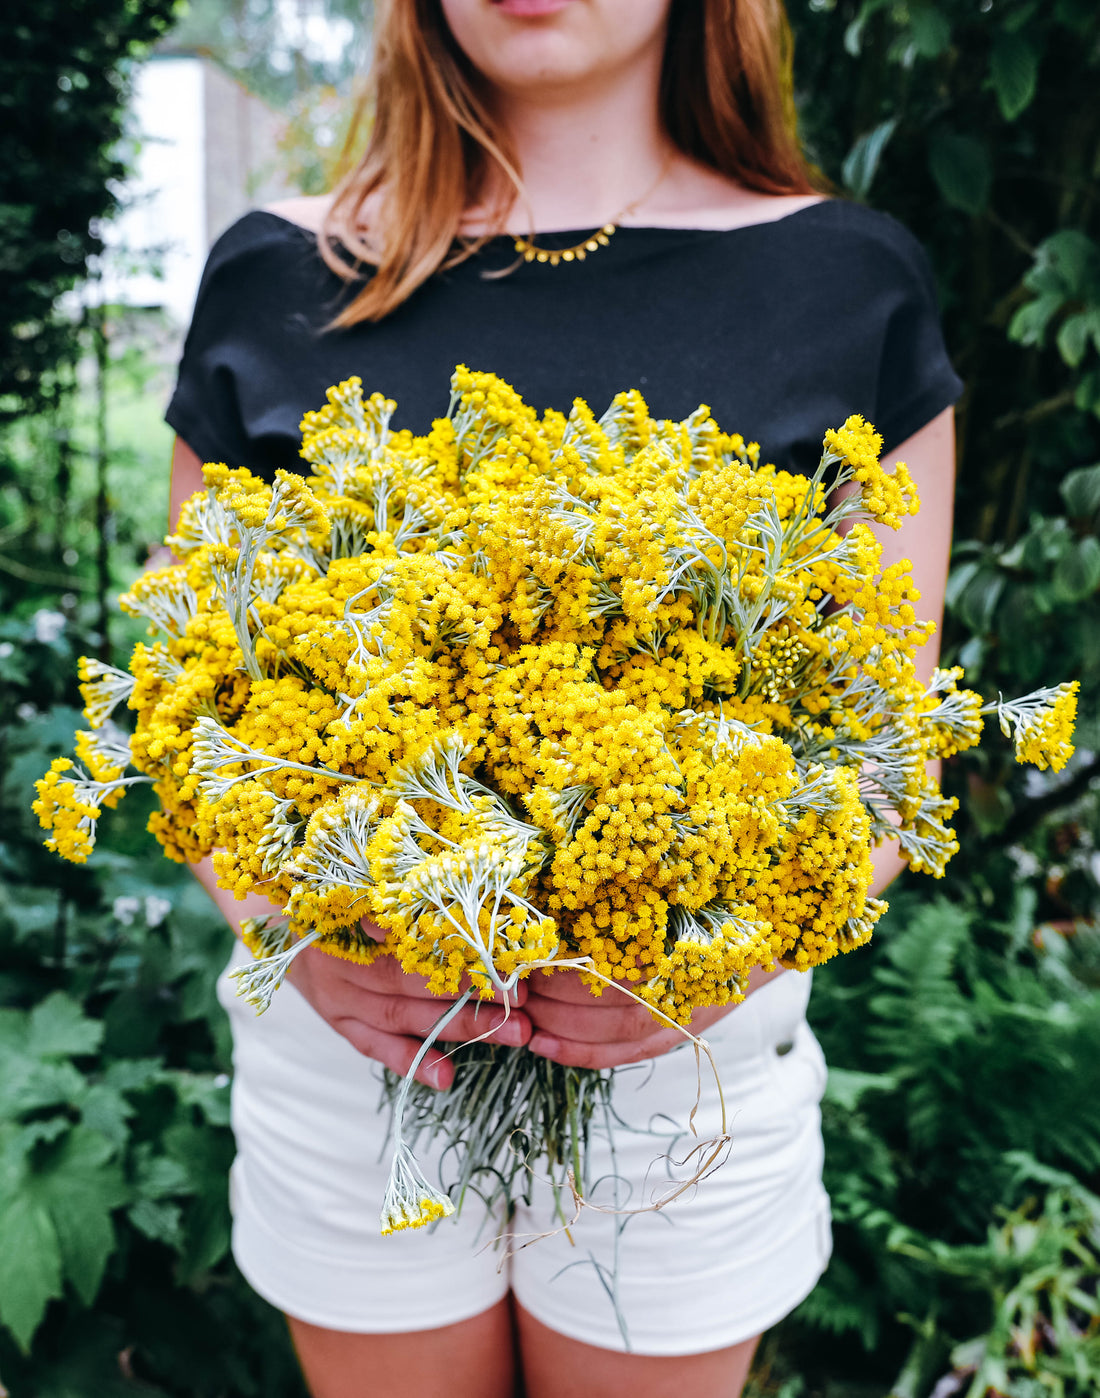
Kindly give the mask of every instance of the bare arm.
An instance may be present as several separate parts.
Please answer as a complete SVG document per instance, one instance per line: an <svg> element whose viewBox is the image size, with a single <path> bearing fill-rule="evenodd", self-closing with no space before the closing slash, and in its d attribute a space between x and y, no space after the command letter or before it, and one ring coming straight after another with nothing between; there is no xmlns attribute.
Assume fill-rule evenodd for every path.
<svg viewBox="0 0 1100 1398"><path fill-rule="evenodd" d="M171 463L171 479L169 505L169 532L177 529L181 505L192 495L203 489L202 460L180 436L175 437Z"/></svg>
<svg viewBox="0 0 1100 1398"><path fill-rule="evenodd" d="M918 490L921 508L917 516L907 518L898 532L878 525L874 530L883 548L882 567L908 558L921 597L917 616L935 621L936 634L916 655L916 670L921 682L927 684L939 659L952 530L955 475L954 409L949 407L898 447L886 461L905 460ZM896 841L888 841L874 850L875 878L870 892L878 896L905 867ZM933 775L939 776L938 762Z"/></svg>

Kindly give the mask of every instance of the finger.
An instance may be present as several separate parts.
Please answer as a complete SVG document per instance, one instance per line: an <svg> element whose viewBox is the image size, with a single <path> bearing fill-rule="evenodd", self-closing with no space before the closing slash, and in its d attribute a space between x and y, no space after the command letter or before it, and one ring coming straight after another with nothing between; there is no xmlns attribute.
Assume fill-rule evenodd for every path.
<svg viewBox="0 0 1100 1398"><path fill-rule="evenodd" d="M421 1039L386 1033L357 1019L349 1017L331 1021L333 1027L365 1056L379 1062L402 1077L406 1075L423 1043ZM433 1047L428 1050L416 1071L415 1080L428 1086L442 1090L451 1086L454 1076L454 1067L444 1053Z"/></svg>
<svg viewBox="0 0 1100 1398"><path fill-rule="evenodd" d="M530 978L531 993L560 1001L577 1004L611 1002L612 998L620 998L625 1002L627 998L622 992L603 982L603 994L599 997L581 980L581 972L571 969L552 971L542 970L534 972ZM630 981L624 981L624 985L631 985Z"/></svg>
<svg viewBox="0 0 1100 1398"><path fill-rule="evenodd" d="M523 1006L528 998L529 991L526 982L520 981L508 991L507 999L509 1004L514 1007ZM485 1004L493 1003L503 1004L505 1000L504 993L494 988L492 1000L481 1000ZM460 993L472 988L469 977L465 974L460 984Z"/></svg>
<svg viewBox="0 0 1100 1398"><path fill-rule="evenodd" d="M451 996L441 996L430 990L426 976L404 972L397 959L387 953L366 965L344 960L340 962L344 979L357 986L381 994L393 994L433 1001L442 1006L471 988L468 976L464 976L458 994ZM528 989L520 982L509 994L509 1004L520 1007L527 999ZM483 1003L504 1003L504 996L496 991L491 1000Z"/></svg>
<svg viewBox="0 0 1100 1398"><path fill-rule="evenodd" d="M642 1061L646 1059L660 1056L686 1041L683 1035L674 1031L664 1030L645 1039L626 1043L598 1044L559 1039L553 1036L536 1032L528 1045L530 1051L565 1066L596 1069L605 1069Z"/></svg>
<svg viewBox="0 0 1100 1398"><path fill-rule="evenodd" d="M532 995L525 1008L528 1016L537 1029L560 1039L596 1043L627 1042L650 1038L660 1027L646 1008L608 994L601 1000L584 1005Z"/></svg>
<svg viewBox="0 0 1100 1398"><path fill-rule="evenodd" d="M348 986L340 1009L371 1026L391 1035L414 1035L421 1039L428 1036L439 1019L453 1002L434 997L424 999L398 994L377 994L357 986ZM472 1003L462 1008L438 1035L442 1040L463 1042L482 1037L485 1041L517 1046L525 1044L532 1034L532 1023L523 1010L511 1010L487 1002L483 1004Z"/></svg>

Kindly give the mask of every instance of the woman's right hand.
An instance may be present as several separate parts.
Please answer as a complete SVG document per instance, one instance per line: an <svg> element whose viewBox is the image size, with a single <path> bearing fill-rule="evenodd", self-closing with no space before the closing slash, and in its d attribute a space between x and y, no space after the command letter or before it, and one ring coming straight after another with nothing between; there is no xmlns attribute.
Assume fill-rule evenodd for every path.
<svg viewBox="0 0 1100 1398"><path fill-rule="evenodd" d="M311 946L295 957L287 977L323 1019L359 1051L404 1077L431 1027L456 997L442 997L428 992L425 978L404 973L396 959L386 954L367 966L346 960ZM491 1002L472 999L447 1026L439 1038L451 1041L467 1041L484 1036L486 1042L518 1046L526 1044L532 1035L532 1024L521 1008L527 997L527 986L520 981L510 998L511 1009L507 1013L499 995ZM440 1090L450 1086L455 1071L449 1058L433 1044L416 1071L417 1080Z"/></svg>

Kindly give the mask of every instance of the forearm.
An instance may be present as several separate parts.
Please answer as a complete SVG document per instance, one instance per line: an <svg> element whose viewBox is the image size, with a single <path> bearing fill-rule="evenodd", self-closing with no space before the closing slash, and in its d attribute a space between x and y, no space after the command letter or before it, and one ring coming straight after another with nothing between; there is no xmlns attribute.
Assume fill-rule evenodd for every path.
<svg viewBox="0 0 1100 1398"><path fill-rule="evenodd" d="M277 909L266 897L257 893L248 893L243 900L237 900L230 891L218 887L212 859L208 857L190 866L195 877L234 931L235 935L240 935L240 922L246 918L273 914Z"/></svg>

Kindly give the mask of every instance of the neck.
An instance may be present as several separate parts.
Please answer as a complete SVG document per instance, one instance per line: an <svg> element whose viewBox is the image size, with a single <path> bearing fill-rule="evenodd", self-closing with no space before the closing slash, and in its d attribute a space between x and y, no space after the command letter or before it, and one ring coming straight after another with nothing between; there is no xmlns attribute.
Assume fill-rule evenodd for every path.
<svg viewBox="0 0 1100 1398"><path fill-rule="evenodd" d="M656 98L659 70L651 73L646 65L635 64L617 81L602 81L581 92L541 93L534 98L518 93L501 94L495 106L515 149L527 199L514 199L504 226L510 231L520 233L594 227L616 219L633 203L644 200L670 159L671 145L661 126Z"/></svg>

